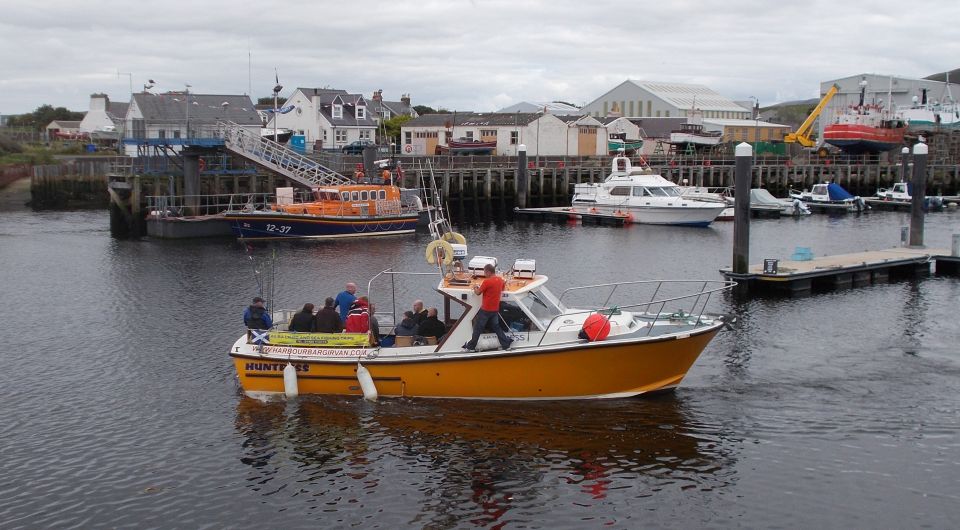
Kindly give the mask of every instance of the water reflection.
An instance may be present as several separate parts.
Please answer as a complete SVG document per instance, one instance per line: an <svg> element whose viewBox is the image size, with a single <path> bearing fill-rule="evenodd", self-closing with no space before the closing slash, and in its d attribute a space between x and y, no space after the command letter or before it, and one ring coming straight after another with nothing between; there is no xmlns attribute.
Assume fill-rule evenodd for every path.
<svg viewBox="0 0 960 530"><path fill-rule="evenodd" d="M548 402L539 403L388 400L373 405L350 397L307 397L295 403L260 401L244 397L237 405L236 429L243 439L239 460L250 467L248 488L264 495L279 492L283 485L264 486L274 480L296 484L297 495L310 495L327 510L351 510L370 493L389 500L403 491L404 501L390 509L409 506L408 521L419 525L447 527L466 520L481 527L534 518L560 508L600 506L605 503L654 496L676 496L689 489L711 490L724 487L734 481L734 448L740 446L724 429L670 393L639 400L582 403Z"/></svg>

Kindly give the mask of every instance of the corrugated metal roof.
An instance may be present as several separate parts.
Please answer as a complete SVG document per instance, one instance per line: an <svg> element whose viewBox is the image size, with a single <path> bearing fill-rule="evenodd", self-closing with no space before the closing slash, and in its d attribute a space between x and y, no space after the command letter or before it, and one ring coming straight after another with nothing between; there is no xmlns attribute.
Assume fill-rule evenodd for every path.
<svg viewBox="0 0 960 530"><path fill-rule="evenodd" d="M695 107L702 110L746 112L745 109L730 99L717 93L705 85L650 81L633 81L633 83L679 109L690 109Z"/></svg>
<svg viewBox="0 0 960 530"><path fill-rule="evenodd" d="M707 123L724 126L751 127L791 128L789 125L779 124L759 120L747 119L729 119L703 118L703 123Z"/></svg>
<svg viewBox="0 0 960 530"><path fill-rule="evenodd" d="M419 116L405 123L403 127L424 127L453 125L458 126L524 126L537 120L542 115L538 113L436 113Z"/></svg>

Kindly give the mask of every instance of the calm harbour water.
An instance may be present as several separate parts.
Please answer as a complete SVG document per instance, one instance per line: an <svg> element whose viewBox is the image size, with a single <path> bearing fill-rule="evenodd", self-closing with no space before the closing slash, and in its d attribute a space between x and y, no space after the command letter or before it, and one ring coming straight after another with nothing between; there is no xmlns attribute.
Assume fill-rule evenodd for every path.
<svg viewBox="0 0 960 530"><path fill-rule="evenodd" d="M0 276L4 288L0 442L0 527L364 528L684 528L709 527L956 528L960 521L960 279L932 277L794 299L769 298L740 303L716 299L714 309L739 315L738 326L714 339L676 392L641 399L589 402L474 402L395 399L372 403L345 397L313 397L265 403L241 397L226 350L242 330L240 312L256 291L252 264L236 241L120 241L110 238L106 212L0 212ZM730 262L732 223L706 229L562 226L514 222L463 227L472 254L498 255L502 263L533 256L557 292L564 287L633 278L721 279L716 270ZM347 280L362 283L389 265L401 270L429 271L422 259L425 235L378 240L283 244L254 250L258 259L277 249L275 297L279 306L296 307L337 293ZM896 246L906 214L873 212L868 215L756 221L752 227L752 261L788 256L796 246L810 246L816 255ZM949 248L949 234L960 231L960 212L928 215L927 243ZM398 291L405 305L418 296L433 304L428 283Z"/></svg>

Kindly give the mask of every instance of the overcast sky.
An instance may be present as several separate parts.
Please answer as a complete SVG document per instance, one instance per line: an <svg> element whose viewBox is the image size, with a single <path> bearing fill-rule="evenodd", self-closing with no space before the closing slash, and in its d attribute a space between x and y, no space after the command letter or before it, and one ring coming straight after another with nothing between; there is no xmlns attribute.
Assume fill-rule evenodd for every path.
<svg viewBox="0 0 960 530"><path fill-rule="evenodd" d="M181 90L189 83L195 93L236 94L270 95L276 67L286 96L297 86L338 88L366 95L383 88L385 99L399 100L401 93L411 93L413 103L456 110L492 111L515 102L561 100L583 105L627 79L700 83L738 101L757 96L762 105L817 96L821 81L865 72L920 77L960 66L959 2L825 1L783 3L757 0L626 2L605 1L433 0L380 2L168 0L161 2L123 1L0 1L0 114L28 112L44 103L85 111L91 92L106 92L113 100L129 100L131 78L135 92L149 79L156 80L156 90Z"/></svg>

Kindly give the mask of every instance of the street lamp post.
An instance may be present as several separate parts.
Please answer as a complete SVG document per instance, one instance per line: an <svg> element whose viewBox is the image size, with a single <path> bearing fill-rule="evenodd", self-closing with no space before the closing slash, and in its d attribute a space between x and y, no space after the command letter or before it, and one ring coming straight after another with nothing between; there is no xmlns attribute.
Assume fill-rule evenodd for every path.
<svg viewBox="0 0 960 530"><path fill-rule="evenodd" d="M189 88L191 88L191 84L185 84L185 95L186 109L185 113L186 123L186 136L189 140L190 137L189 116L190 105L189 94Z"/></svg>
<svg viewBox="0 0 960 530"><path fill-rule="evenodd" d="M759 115L760 111L759 102L758 98L754 96L750 96L754 101L753 115L755 123L754 139L753 148L753 162L756 166L758 149L759 139Z"/></svg>

